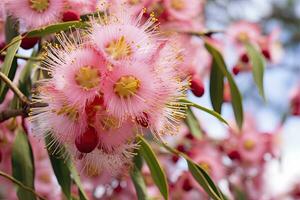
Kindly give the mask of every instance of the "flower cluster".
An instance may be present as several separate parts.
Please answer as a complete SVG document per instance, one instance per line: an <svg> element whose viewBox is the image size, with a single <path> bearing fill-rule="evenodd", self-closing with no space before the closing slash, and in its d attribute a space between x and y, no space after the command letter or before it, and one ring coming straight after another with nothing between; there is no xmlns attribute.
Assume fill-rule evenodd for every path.
<svg viewBox="0 0 300 200"><path fill-rule="evenodd" d="M36 102L45 102L48 106L41 108L33 108L32 113L32 119L36 134L42 134L49 131L58 143L66 144L74 158L78 159L90 173L97 172L101 169L110 169L112 173L125 166L133 154L135 136L147 128L158 138L162 135L176 133L177 127L185 115L186 105L180 101L184 97L189 85L188 79L182 79L180 73L176 69L181 63L178 57L181 50L174 46L171 39L164 38L160 33L153 17L141 24L142 13L137 17L120 8L117 12L92 19L90 23L91 28L86 32L75 30L69 34L63 33L56 36L58 43L46 47L47 57L40 67L48 72L50 78L40 81L35 98Z"/></svg>
<svg viewBox="0 0 300 200"><path fill-rule="evenodd" d="M251 71L252 67L249 58L249 56L246 51L245 47L245 43L250 43L256 46L260 49L262 54L267 61L273 63L278 63L282 57L282 47L279 42L279 38L280 30L275 28L269 35L263 35L261 27L257 24L244 21L238 21L229 26L226 34L232 46L237 50L237 54L239 55L238 60L236 64L232 69L233 73L236 75L241 72Z"/></svg>

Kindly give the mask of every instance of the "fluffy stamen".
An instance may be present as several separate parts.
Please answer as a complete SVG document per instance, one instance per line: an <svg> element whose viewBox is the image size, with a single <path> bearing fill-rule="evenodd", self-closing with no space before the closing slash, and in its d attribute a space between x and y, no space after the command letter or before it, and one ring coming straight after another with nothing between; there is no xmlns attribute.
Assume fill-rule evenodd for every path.
<svg viewBox="0 0 300 200"><path fill-rule="evenodd" d="M128 98L136 94L138 90L140 87L140 82L136 77L132 76L122 76L114 85L114 92L121 98Z"/></svg>
<svg viewBox="0 0 300 200"><path fill-rule="evenodd" d="M171 3L171 7L175 9L176 10L182 10L183 9L185 5L184 6L184 1L182 0L172 0Z"/></svg>
<svg viewBox="0 0 300 200"><path fill-rule="evenodd" d="M34 10L40 13L41 13L48 9L49 5L49 0L29 0L30 7Z"/></svg>
<svg viewBox="0 0 300 200"><path fill-rule="evenodd" d="M78 111L74 106L70 106L66 105L64 107L63 105L60 109L52 111L54 112L58 115L64 115L68 117L71 121L76 121L78 119L79 115Z"/></svg>
<svg viewBox="0 0 300 200"><path fill-rule="evenodd" d="M88 90L92 89L98 86L100 82L100 76L98 70L90 66L84 66L79 69L75 76L75 80L77 84L83 88L83 89Z"/></svg>
<svg viewBox="0 0 300 200"><path fill-rule="evenodd" d="M124 36L120 37L120 38L109 43L105 49L106 53L108 53L113 59L117 60L131 55L132 51L130 46L126 41Z"/></svg>
<svg viewBox="0 0 300 200"><path fill-rule="evenodd" d="M112 116L103 116L105 117L101 118L101 124L104 130L108 131L109 130L118 128L119 124L119 120L116 118Z"/></svg>

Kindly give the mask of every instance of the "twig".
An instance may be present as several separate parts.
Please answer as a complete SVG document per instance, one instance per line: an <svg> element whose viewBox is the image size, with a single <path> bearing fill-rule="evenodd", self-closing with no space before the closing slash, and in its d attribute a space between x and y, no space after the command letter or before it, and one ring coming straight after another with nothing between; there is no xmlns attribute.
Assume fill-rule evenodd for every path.
<svg viewBox="0 0 300 200"><path fill-rule="evenodd" d="M36 57L30 57L17 54L15 54L15 57L21 59L27 60L36 61L38 62L43 60L43 59ZM7 54L5 51L0 54L4 56Z"/></svg>
<svg viewBox="0 0 300 200"><path fill-rule="evenodd" d="M24 110L26 109L11 109L9 110L5 110L1 112L0 113L0 123L9 119L13 117L22 116L26 117L28 115L26 111Z"/></svg>
<svg viewBox="0 0 300 200"><path fill-rule="evenodd" d="M12 91L16 94L23 104L28 105L30 105L30 102L24 94L15 86L12 82L4 73L0 72L0 79L4 81Z"/></svg>
<svg viewBox="0 0 300 200"><path fill-rule="evenodd" d="M32 193L41 200L46 200L46 199L38 194L31 188L25 185L19 181L8 174L7 174L4 172L0 171L0 176L1 176L9 180L20 187Z"/></svg>

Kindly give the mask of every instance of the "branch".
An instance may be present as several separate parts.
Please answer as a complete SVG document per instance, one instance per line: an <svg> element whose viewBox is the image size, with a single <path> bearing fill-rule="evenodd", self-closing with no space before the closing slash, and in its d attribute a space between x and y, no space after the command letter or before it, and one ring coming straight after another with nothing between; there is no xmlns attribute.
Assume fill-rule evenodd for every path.
<svg viewBox="0 0 300 200"><path fill-rule="evenodd" d="M1 112L0 113L0 123L9 119L13 117L22 116L26 117L27 115L28 117L27 111L26 113L24 109L8 109L10 110L5 110Z"/></svg>
<svg viewBox="0 0 300 200"><path fill-rule="evenodd" d="M42 58L36 57L30 57L17 54L15 54L15 57L21 59L27 60L36 61L38 62L44 60ZM7 54L5 51L0 54L4 56Z"/></svg>
<svg viewBox="0 0 300 200"><path fill-rule="evenodd" d="M8 174L7 174L4 172L0 171L0 176L1 176L11 181L12 182L25 190L26 190L32 193L41 200L46 200L46 199L38 194L31 188L25 185L19 181Z"/></svg>
<svg viewBox="0 0 300 200"><path fill-rule="evenodd" d="M30 105L30 102L24 94L15 86L12 82L4 73L0 72L0 79L4 81L12 91L16 94L23 104L28 105Z"/></svg>

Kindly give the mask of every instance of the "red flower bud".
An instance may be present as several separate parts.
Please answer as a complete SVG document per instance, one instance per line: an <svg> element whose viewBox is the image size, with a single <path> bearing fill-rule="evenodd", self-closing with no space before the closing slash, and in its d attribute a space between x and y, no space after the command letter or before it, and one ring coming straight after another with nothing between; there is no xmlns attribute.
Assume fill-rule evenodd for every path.
<svg viewBox="0 0 300 200"><path fill-rule="evenodd" d="M199 78L193 77L192 81L191 82L191 90L195 96L200 97L204 94L205 88L204 90L204 85L201 79Z"/></svg>
<svg viewBox="0 0 300 200"><path fill-rule="evenodd" d="M263 48L262 53L266 59L271 60L271 55L269 50L265 49L264 50Z"/></svg>
<svg viewBox="0 0 300 200"><path fill-rule="evenodd" d="M193 189L193 188L188 178L186 178L183 183L182 188L183 190L187 192Z"/></svg>
<svg viewBox="0 0 300 200"><path fill-rule="evenodd" d="M240 72L240 67L241 66L237 65L233 67L232 70L232 71L234 75L238 75Z"/></svg>
<svg viewBox="0 0 300 200"><path fill-rule="evenodd" d="M20 46L24 49L27 49L25 50L33 48L39 41L40 39L40 37L26 37L24 38L23 38Z"/></svg>
<svg viewBox="0 0 300 200"><path fill-rule="evenodd" d="M247 54L245 53L240 56L240 60L244 63L248 63L249 62L249 58Z"/></svg>
<svg viewBox="0 0 300 200"><path fill-rule="evenodd" d="M76 21L80 19L80 17L78 13L72 10L68 10L63 13L62 21L65 22L72 21Z"/></svg>
<svg viewBox="0 0 300 200"><path fill-rule="evenodd" d="M89 153L93 151L97 146L99 141L99 138L97 133L95 129L94 128L89 126L86 131L82 134L76 137L75 142L75 144L79 152L80 151L82 153Z"/></svg>

